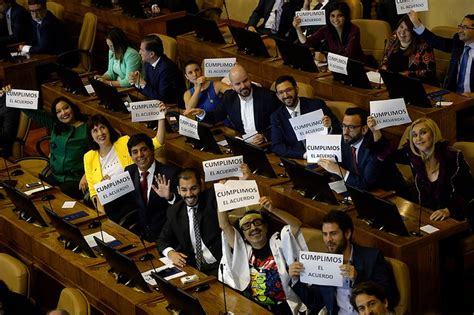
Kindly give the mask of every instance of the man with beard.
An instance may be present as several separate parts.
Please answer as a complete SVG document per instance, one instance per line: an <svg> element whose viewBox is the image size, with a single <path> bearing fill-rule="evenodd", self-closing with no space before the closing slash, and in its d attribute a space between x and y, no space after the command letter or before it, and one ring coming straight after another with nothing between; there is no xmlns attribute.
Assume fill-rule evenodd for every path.
<svg viewBox="0 0 474 315"><path fill-rule="evenodd" d="M270 116L278 107L278 100L273 92L267 89L257 86L250 81L247 71L240 64L236 64L230 69L229 76L232 89L225 92L223 98L222 102L215 111L207 112L201 109L195 108L185 111L185 114L194 114L201 120L212 125L227 118L230 124L230 127L238 131L243 135L249 135L256 134L251 139L252 143L256 145L260 145L270 140Z"/></svg>
<svg viewBox="0 0 474 315"><path fill-rule="evenodd" d="M383 255L378 249L359 246L352 243L352 237L354 229L352 220L347 214L341 211L332 210L323 217L322 231L323 240L330 254L343 254L343 263L340 267L341 274L343 277L343 287L312 285L309 286L299 281L300 273L304 271L303 263L295 262L290 265L288 273L292 279L292 288L310 310L318 311L325 306L329 314L357 314L357 310L352 306L350 300L352 287L360 283L367 281L372 281L383 287L386 293L389 309L393 310L393 307L397 305L399 298L398 292L392 271L386 262Z"/></svg>
<svg viewBox="0 0 474 315"><path fill-rule="evenodd" d="M274 111L271 117L272 150L276 155L289 158L306 159L306 149L303 141L298 141L294 131L288 119L312 112L317 110L322 109L324 116L322 122L325 128L329 128L327 132L337 134L341 132L340 124L337 118L321 99L310 99L298 96L298 87L294 78L288 75L284 75L276 79L275 84L276 94L283 106Z"/></svg>
<svg viewBox="0 0 474 315"><path fill-rule="evenodd" d="M346 109L341 126L343 138L341 142L342 160L339 164L327 159L321 159L317 164L329 172L342 177L348 185L365 190L378 187L388 190L394 190L399 191L404 188L404 181L393 160L388 159L384 161L379 160L376 155L370 148L374 145L372 134L367 125L367 112L360 108L355 107Z"/></svg>

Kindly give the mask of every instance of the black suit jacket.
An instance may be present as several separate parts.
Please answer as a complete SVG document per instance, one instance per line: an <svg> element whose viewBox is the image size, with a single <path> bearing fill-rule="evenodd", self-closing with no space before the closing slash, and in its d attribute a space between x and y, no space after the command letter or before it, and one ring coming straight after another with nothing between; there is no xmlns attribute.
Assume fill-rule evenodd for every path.
<svg viewBox="0 0 474 315"><path fill-rule="evenodd" d="M31 40L32 32L32 21L30 13L23 7L15 3L11 3L11 8L10 17L11 21L12 35L8 35L8 28L6 22L6 17L4 17L5 22L4 26L6 29L6 35L1 37L0 40L1 43L6 45L21 42L28 42Z"/></svg>
<svg viewBox="0 0 474 315"><path fill-rule="evenodd" d="M267 139L271 139L270 125L270 116L279 106L279 101L274 92L264 88L262 88L252 84L253 102L255 125L258 133L264 134ZM212 124L222 121L227 118L231 125L230 127L238 131L242 134L245 134L241 113L241 107L239 95L234 90L229 90L224 93L222 103L217 107L215 111L206 113L204 120L204 122Z"/></svg>
<svg viewBox="0 0 474 315"><path fill-rule="evenodd" d="M452 91L456 92L458 75L458 68L461 61L461 57L465 46L464 42L459 39L459 35L456 33L452 39L448 38L444 38L436 35L427 29L421 34L422 38L435 48L446 52L451 53L451 57L447 72L445 78L444 87ZM471 92L474 92L474 62L471 66L470 79L470 84Z"/></svg>
<svg viewBox="0 0 474 315"><path fill-rule="evenodd" d="M198 8L196 3L195 0L153 0L151 3L152 5L157 4L160 8L163 7L168 8L171 12L182 11L186 11L190 13L194 14L198 12Z"/></svg>
<svg viewBox="0 0 474 315"><path fill-rule="evenodd" d="M129 171L131 177L135 188L130 197L133 198L137 206L139 215L139 230L146 240L151 241L155 241L159 236L166 221L166 212L170 205L168 201L156 194L153 189L151 189L148 200L148 204L145 204L141 194L140 183L140 173L138 167L134 164L125 167L125 171ZM160 174L165 175L167 179L170 179L170 188L177 198L175 202L179 201L179 196L176 191L177 183L177 176L179 169L173 166L165 165L155 160L155 169L154 176Z"/></svg>
<svg viewBox="0 0 474 315"><path fill-rule="evenodd" d="M297 138L289 121L290 115L285 105L281 105L271 116L271 126L272 150L276 155L284 157L302 159L306 150L302 142L297 140ZM332 127L330 131L334 134L340 134L341 132L340 124L337 118L333 113L326 105L324 101L320 99L311 99L300 97L300 107L301 115L321 109L323 110L323 113L331 118Z"/></svg>
<svg viewBox="0 0 474 315"><path fill-rule="evenodd" d="M32 46L29 52L39 54L43 53L48 54L57 55L71 49L72 47L70 38L66 32L64 23L58 19L48 10L40 26L37 22L33 21L33 29ZM37 28L39 27L40 39L37 35Z"/></svg>
<svg viewBox="0 0 474 315"><path fill-rule="evenodd" d="M167 209L167 220L157 241L157 249L161 252L168 247L172 247L176 250L188 256L187 263L192 266L196 266L194 249L193 249L189 233L189 221L187 213L187 207L184 201L180 201ZM219 227L217 216L217 206L215 197L215 193L213 189L209 189L201 192L199 199L198 213L200 213L199 222L201 237L203 242L219 263L222 256L221 229Z"/></svg>

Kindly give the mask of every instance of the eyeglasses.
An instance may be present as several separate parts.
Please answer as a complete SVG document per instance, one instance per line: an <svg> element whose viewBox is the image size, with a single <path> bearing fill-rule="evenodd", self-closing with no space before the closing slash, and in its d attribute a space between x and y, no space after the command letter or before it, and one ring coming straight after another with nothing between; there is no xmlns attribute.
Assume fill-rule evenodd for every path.
<svg viewBox="0 0 474 315"><path fill-rule="evenodd" d="M256 227L263 225L264 223L262 219L254 219L254 220L247 222L241 225L241 227L242 231L246 231L250 229L252 224Z"/></svg>
<svg viewBox="0 0 474 315"><path fill-rule="evenodd" d="M349 131L353 131L357 128L364 126L362 125L346 125L342 123L341 125L341 129L349 129Z"/></svg>
<svg viewBox="0 0 474 315"><path fill-rule="evenodd" d="M474 28L474 27L466 25L459 24L458 27L458 29L462 29L463 31L468 30L473 30Z"/></svg>
<svg viewBox="0 0 474 315"><path fill-rule="evenodd" d="M281 96L281 95L292 93L290 92L294 91L294 88L293 87L289 87L283 90L277 91L276 93Z"/></svg>

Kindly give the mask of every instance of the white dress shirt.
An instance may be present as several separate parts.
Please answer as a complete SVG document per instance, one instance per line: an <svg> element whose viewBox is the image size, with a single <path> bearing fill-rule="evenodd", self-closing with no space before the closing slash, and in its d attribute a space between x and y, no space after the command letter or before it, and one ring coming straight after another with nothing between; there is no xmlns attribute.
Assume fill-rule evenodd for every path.
<svg viewBox="0 0 474 315"><path fill-rule="evenodd" d="M253 134L257 132L256 129L254 110L254 106L253 95L252 93L247 97L243 97L239 95L241 115L242 119L243 127L246 135L247 134Z"/></svg>

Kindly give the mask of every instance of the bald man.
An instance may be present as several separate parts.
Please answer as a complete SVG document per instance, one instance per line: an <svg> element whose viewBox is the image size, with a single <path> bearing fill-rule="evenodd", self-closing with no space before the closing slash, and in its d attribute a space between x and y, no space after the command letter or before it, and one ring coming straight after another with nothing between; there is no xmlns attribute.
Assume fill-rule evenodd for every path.
<svg viewBox="0 0 474 315"><path fill-rule="evenodd" d="M192 109L185 112L185 114L193 114L206 123L213 124L222 121L227 118L231 128L235 129L243 135L249 136L255 134L251 139L252 144L260 145L270 140L270 116L279 106L279 102L274 92L251 83L246 69L237 63L231 69L229 73L229 77L232 89L225 92L221 103L214 112L206 112L201 109Z"/></svg>

